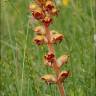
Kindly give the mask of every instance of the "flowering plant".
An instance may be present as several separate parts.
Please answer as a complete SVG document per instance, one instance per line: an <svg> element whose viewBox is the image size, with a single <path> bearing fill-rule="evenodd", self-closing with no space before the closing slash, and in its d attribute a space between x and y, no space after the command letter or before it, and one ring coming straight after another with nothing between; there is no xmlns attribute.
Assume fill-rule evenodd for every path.
<svg viewBox="0 0 96 96"><path fill-rule="evenodd" d="M51 75L53 74L48 74L41 77L41 79L45 81L48 84L57 84L58 88L60 92L61 96L65 96L64 88L63 83L63 82L69 75L69 71L61 71L61 69L59 69L63 66L61 65L67 64L69 56L67 55L62 55L61 57L57 58L56 59L55 51L53 45L59 43L63 40L64 36L63 35L59 33L54 30L49 30L49 25L53 23L53 18L51 17L56 16L58 15L58 11L55 4L52 0L36 0L31 4L30 4L29 8L32 14L32 15L34 18L42 23L42 26L38 26L35 28L34 29L34 33L35 31L36 35L33 40L38 46L45 44L48 46L48 52L44 57L44 61L45 65L49 66L49 67L53 68L54 72L55 70L56 76Z"/></svg>

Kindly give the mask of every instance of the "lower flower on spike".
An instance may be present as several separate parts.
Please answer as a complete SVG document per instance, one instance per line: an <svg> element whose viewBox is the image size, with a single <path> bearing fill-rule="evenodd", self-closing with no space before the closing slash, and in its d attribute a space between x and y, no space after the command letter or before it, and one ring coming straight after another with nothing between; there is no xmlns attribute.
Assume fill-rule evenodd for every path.
<svg viewBox="0 0 96 96"><path fill-rule="evenodd" d="M69 71L63 71L59 74L58 79L58 81L63 82L69 75Z"/></svg>
<svg viewBox="0 0 96 96"><path fill-rule="evenodd" d="M59 57L57 61L58 61L58 67L60 67L64 64L67 64L69 57L69 55L61 55L63 56Z"/></svg>
<svg viewBox="0 0 96 96"><path fill-rule="evenodd" d="M47 60L47 61L52 63L54 60L54 54L50 52L48 54L44 56L44 59Z"/></svg>
<svg viewBox="0 0 96 96"><path fill-rule="evenodd" d="M38 35L32 40L38 45L46 44L45 43L45 37L42 35Z"/></svg>
<svg viewBox="0 0 96 96"><path fill-rule="evenodd" d="M35 31L37 35L45 35L45 31L43 26L38 26L33 30Z"/></svg>
<svg viewBox="0 0 96 96"><path fill-rule="evenodd" d="M56 33L58 34L53 34L52 37L52 42L54 43L58 43L62 41L64 37L62 34Z"/></svg>
<svg viewBox="0 0 96 96"><path fill-rule="evenodd" d="M56 79L53 75L49 74L45 75L40 78L45 81L47 84L56 83Z"/></svg>
<svg viewBox="0 0 96 96"><path fill-rule="evenodd" d="M47 62L49 61L44 58L44 64L47 66L52 67L52 62Z"/></svg>

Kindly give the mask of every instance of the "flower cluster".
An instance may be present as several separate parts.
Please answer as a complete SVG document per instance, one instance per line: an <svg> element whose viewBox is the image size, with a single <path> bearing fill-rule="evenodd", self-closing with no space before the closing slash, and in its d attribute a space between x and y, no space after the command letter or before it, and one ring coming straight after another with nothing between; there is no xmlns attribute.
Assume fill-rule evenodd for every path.
<svg viewBox="0 0 96 96"><path fill-rule="evenodd" d="M36 35L35 36L33 39L33 42L34 40L35 44L40 45L46 44L48 47L48 52L44 57L44 63L50 67L55 71L56 75L56 76L51 75L53 74L48 74L41 77L41 79L45 81L48 84L57 84L59 88L61 96L64 96L64 89L62 84L66 77L67 78L69 75L69 71L61 71L61 69L59 69L63 66L61 65L67 64L69 56L70 55L65 55L65 54L58 58L56 58L55 53L55 51L53 45L54 44L60 43L63 39L64 37L63 35L54 30L49 30L49 25L52 24L53 20L52 16L57 16L58 12L57 7L56 9L55 3L51 0L36 0L31 4L30 4L29 8L32 14L32 15L34 18L42 23L42 26L38 26L34 28L34 31Z"/></svg>
<svg viewBox="0 0 96 96"><path fill-rule="evenodd" d="M29 8L32 13L33 17L38 20L40 21L47 26L49 26L50 23L52 23L52 16L54 16L58 14L58 10L57 10L55 5L53 1L51 0L35 0L35 2L31 4L30 4Z"/></svg>

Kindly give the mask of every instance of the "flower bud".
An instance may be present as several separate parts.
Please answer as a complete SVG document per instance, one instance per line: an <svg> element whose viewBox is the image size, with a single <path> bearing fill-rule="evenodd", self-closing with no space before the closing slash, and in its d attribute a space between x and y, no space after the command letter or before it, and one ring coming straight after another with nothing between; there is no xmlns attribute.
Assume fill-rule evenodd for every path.
<svg viewBox="0 0 96 96"><path fill-rule="evenodd" d="M43 19L45 16L41 8L36 8L32 13L35 19L36 18L38 20Z"/></svg>
<svg viewBox="0 0 96 96"><path fill-rule="evenodd" d="M52 42L55 43L61 42L63 40L64 36L62 34L56 33L58 34L53 34L52 38Z"/></svg>

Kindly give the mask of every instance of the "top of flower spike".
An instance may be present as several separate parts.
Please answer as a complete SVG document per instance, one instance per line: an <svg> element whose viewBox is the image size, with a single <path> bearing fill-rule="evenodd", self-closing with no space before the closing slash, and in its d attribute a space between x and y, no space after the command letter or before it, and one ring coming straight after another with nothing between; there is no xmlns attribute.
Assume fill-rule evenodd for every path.
<svg viewBox="0 0 96 96"><path fill-rule="evenodd" d="M45 24L43 25L49 26L52 22L52 16L54 16L58 15L58 11L56 7L54 2L52 1L54 0L35 0L31 5L30 3L29 8L32 13L33 17L38 20L42 22L43 23Z"/></svg>
<svg viewBox="0 0 96 96"><path fill-rule="evenodd" d="M40 5L44 5L47 0L35 0L36 3Z"/></svg>

